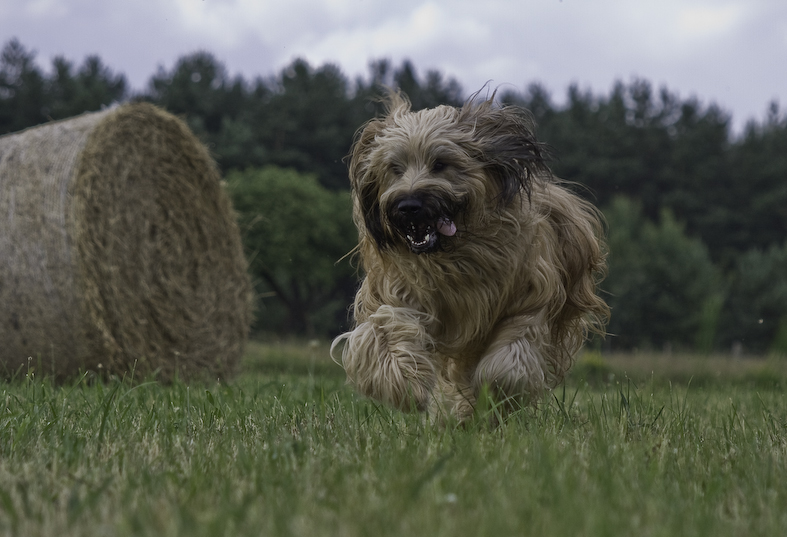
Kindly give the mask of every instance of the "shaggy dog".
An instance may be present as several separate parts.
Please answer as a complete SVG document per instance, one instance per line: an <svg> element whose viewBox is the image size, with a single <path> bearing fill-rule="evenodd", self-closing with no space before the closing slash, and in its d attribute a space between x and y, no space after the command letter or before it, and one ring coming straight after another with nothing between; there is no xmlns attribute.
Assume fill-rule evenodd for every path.
<svg viewBox="0 0 787 537"><path fill-rule="evenodd" d="M365 275L354 302L355 328L335 339L332 350L343 343L342 362L350 382L360 393L404 410L426 410L439 421L452 417L461 421L471 416L478 397L484 387L500 402L532 403L562 380L589 331L602 333L609 309L595 292L605 269L601 222L595 208L558 184L543 161L543 147L535 140L531 115L519 108L498 106L493 100L468 102L462 109L445 106L413 113L405 96L390 94L385 117L370 121L358 134L351 152L349 168L361 266Z"/></svg>

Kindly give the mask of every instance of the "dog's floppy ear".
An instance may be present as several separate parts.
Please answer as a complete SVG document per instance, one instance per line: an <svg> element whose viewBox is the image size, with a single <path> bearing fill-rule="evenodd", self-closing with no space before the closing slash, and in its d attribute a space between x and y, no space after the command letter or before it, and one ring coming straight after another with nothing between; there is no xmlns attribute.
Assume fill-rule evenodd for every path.
<svg viewBox="0 0 787 537"><path fill-rule="evenodd" d="M385 235L382 220L382 216L379 201L379 182L374 176L374 171L371 166L370 153L376 145L376 138L384 126L384 121L379 119L373 119L364 126L357 134L349 156L349 175L353 197L364 227L380 248L384 248L390 241Z"/></svg>
<svg viewBox="0 0 787 537"><path fill-rule="evenodd" d="M374 169L371 160L371 153L378 145L378 137L396 114L405 113L410 110L410 103L406 96L400 92L387 89L387 94L383 101L385 108L385 117L372 119L358 131L349 156L349 174L353 195L365 228L381 250L392 243L392 239L385 234L379 202L379 192L380 178L376 175L385 171Z"/></svg>
<svg viewBox="0 0 787 537"><path fill-rule="evenodd" d="M530 197L531 183L536 175L550 173L545 161L546 147L537 141L534 133L535 123L529 112L521 108L513 106L500 107L494 104L493 98L481 103L468 102L461 110L459 120L469 128L477 145L478 154L473 156L484 163L488 173L499 186L499 201L502 206L508 205L522 190Z"/></svg>

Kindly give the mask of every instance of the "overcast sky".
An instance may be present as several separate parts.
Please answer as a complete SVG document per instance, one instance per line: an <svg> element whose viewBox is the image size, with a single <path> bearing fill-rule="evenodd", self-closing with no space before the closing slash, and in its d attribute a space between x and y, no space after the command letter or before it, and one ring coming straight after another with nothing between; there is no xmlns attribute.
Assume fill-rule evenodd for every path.
<svg viewBox="0 0 787 537"><path fill-rule="evenodd" d="M169 70L180 56L199 50L211 51L231 72L248 78L275 74L297 57L304 57L313 65L334 62L349 76L366 75L369 59L389 58L397 65L405 58L411 59L419 72L434 68L458 80L468 94L490 81L493 87L510 84L520 89L537 80L545 85L558 103L563 100L570 83L607 95L615 80L629 81L638 76L677 92L683 99L694 95L706 103L715 102L731 113L738 128L749 118L763 119L768 103L775 99L787 110L787 0L327 0L0 0L0 38L3 44L14 36L36 53L39 64L48 69L53 56L61 55L80 64L87 54L98 54L109 67L127 76L133 88L142 90L160 65Z"/></svg>

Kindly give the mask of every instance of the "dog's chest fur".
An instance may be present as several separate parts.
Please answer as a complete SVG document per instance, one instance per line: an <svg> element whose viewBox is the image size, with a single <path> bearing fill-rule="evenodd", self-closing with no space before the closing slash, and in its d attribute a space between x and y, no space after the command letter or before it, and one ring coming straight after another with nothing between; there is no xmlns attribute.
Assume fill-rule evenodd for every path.
<svg viewBox="0 0 787 537"><path fill-rule="evenodd" d="M443 252L427 255L395 255L386 261L390 271L386 277L405 286L403 296L408 297L408 305L427 314L431 320L428 326L429 333L435 340L438 352L453 360L474 362L485 349L498 321L507 315L506 306L511 303L509 295L525 293L528 283L522 272L511 271L512 262L509 257L520 249L500 248L498 243L527 240L518 229L488 237L486 244L470 243L451 252ZM468 248L474 248L474 252L464 252Z"/></svg>

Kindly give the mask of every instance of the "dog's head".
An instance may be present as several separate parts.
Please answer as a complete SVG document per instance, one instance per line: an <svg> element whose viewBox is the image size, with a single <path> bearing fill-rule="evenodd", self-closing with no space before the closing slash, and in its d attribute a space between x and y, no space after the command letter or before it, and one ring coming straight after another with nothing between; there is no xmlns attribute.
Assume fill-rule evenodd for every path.
<svg viewBox="0 0 787 537"><path fill-rule="evenodd" d="M529 196L531 182L545 169L542 146L535 140L531 116L521 108L497 106L493 101L470 102L460 109L446 106L412 113L408 99L394 92L388 99L386 116L371 121L359 132L350 155L350 178L354 197L356 221L381 250L403 245L416 254L429 253L450 247L477 219L490 212L505 209L510 203L522 203L522 196Z"/></svg>

